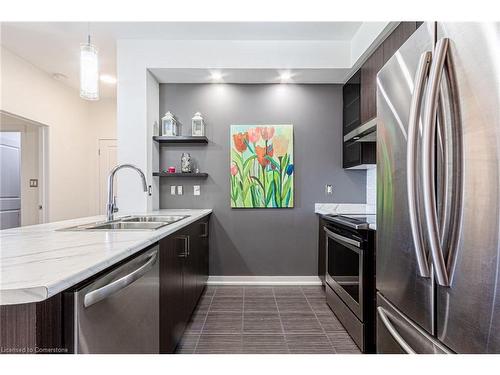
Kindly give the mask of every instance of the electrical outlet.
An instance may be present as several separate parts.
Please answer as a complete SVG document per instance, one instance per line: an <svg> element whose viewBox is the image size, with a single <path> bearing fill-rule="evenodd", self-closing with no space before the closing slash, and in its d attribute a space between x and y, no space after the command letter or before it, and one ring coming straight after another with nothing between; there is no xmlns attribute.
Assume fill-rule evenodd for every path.
<svg viewBox="0 0 500 375"><path fill-rule="evenodd" d="M201 194L200 185L194 185L193 188L193 193L195 196L199 196Z"/></svg>
<svg viewBox="0 0 500 375"><path fill-rule="evenodd" d="M184 186L181 185L177 186L177 195L183 195L183 187Z"/></svg>
<svg viewBox="0 0 500 375"><path fill-rule="evenodd" d="M325 194L328 195L332 195L333 193L333 186L330 184L326 184L325 187Z"/></svg>
<svg viewBox="0 0 500 375"><path fill-rule="evenodd" d="M172 195L176 195L176 186L172 185L170 187L170 194Z"/></svg>

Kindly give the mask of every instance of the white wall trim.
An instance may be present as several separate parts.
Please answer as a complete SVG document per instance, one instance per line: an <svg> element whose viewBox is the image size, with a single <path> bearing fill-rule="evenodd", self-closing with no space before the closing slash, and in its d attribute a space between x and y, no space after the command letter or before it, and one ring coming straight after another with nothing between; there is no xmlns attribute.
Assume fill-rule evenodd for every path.
<svg viewBox="0 0 500 375"><path fill-rule="evenodd" d="M207 285L321 285L321 281L318 276L209 276L207 283Z"/></svg>

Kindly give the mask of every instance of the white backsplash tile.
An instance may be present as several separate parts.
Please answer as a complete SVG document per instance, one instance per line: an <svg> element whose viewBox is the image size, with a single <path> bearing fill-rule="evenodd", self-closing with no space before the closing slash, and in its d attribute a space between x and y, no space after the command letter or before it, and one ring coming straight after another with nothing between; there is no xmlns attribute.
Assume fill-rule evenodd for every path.
<svg viewBox="0 0 500 375"><path fill-rule="evenodd" d="M376 211L377 181L377 168L367 169L366 182L366 203L373 211L374 212Z"/></svg>

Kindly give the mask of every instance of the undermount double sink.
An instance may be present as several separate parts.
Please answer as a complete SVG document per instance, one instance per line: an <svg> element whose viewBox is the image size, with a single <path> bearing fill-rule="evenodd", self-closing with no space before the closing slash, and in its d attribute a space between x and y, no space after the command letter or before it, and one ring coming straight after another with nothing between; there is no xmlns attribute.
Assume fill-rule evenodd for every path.
<svg viewBox="0 0 500 375"><path fill-rule="evenodd" d="M188 217L190 215L137 215L133 216L127 216L111 221L86 224L60 229L64 231L75 231L98 230L110 231L117 230L155 230L174 223Z"/></svg>

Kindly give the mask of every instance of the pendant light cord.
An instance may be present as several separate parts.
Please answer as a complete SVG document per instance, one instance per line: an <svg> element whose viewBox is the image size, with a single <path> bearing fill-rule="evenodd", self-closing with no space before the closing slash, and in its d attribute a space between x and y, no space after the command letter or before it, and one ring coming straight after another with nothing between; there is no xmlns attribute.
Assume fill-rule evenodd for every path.
<svg viewBox="0 0 500 375"><path fill-rule="evenodd" d="M90 22L87 23L88 29L88 45L92 44L91 43L90 30Z"/></svg>

